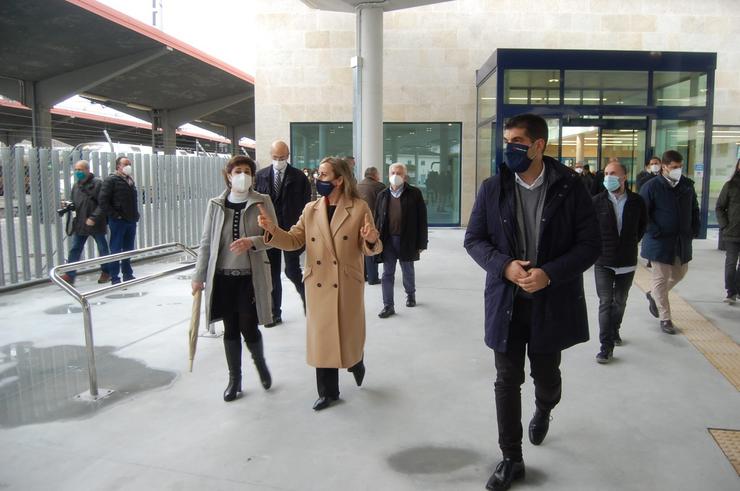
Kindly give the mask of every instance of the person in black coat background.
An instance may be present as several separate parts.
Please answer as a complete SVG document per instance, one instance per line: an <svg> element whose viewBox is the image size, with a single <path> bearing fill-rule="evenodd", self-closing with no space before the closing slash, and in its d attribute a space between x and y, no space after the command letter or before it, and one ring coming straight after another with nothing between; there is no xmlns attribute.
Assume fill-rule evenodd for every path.
<svg viewBox="0 0 740 491"><path fill-rule="evenodd" d="M725 245L726 252L725 265L725 287L727 295L723 302L734 305L740 292L740 264L739 260L740 254L740 159L738 159L734 172L728 182L724 184L716 204L716 215Z"/></svg>
<svg viewBox="0 0 740 491"><path fill-rule="evenodd" d="M305 206L311 200L311 186L309 181L302 171L294 167L288 163L290 152L288 145L284 142L279 140L272 143L271 148L272 165L257 171L255 179L255 190L260 193L269 195L273 202L279 226L283 229L289 229L297 223ZM272 294L273 321L264 327L274 327L282 322L282 286L280 278L281 262L281 254L285 260L285 274L294 285L301 298L305 310L305 294L300 263L300 256L304 248L294 251L282 251L276 248L271 248L266 251L270 261L273 287Z"/></svg>
<svg viewBox="0 0 740 491"><path fill-rule="evenodd" d="M668 150L662 156L662 175L647 182L641 189L640 194L645 201L649 220L647 229L642 241L641 256L651 262L652 282L651 291L646 293L650 312L654 317L659 318L662 331L668 334L675 334L675 328L672 323L668 292L682 280L688 269L688 264L692 259L692 240L700 235L700 213L693 181L682 175L683 156L675 150Z"/></svg>
<svg viewBox="0 0 740 491"><path fill-rule="evenodd" d="M540 116L527 114L514 117L505 123L505 164L498 173L483 182L476 198L466 231L464 245L470 256L486 271L485 302L485 342L494 351L496 371L495 393L499 440L503 457L487 484L487 489L508 489L514 479L523 478L521 407L521 386L524 381L524 358L527 350L535 386L536 411L529 425L529 439L535 445L541 444L549 428L550 411L558 404L561 396L561 374L559 369L562 350L589 339L587 313L583 285L583 274L599 256L601 247L598 224L590 194L581 182L578 175L554 159L543 155L548 136L547 123Z"/></svg>
<svg viewBox="0 0 740 491"><path fill-rule="evenodd" d="M380 192L377 197L375 211L375 223L384 245L383 253L377 256L383 264L383 273L381 278L384 308L379 314L379 318L386 318L395 314L393 293L396 262L400 262L404 289L407 296L406 307L416 306L414 261L419 261L421 251L427 249L428 237L427 210L421 191L408 183L406 165L394 162L389 169L390 187Z"/></svg>
<svg viewBox="0 0 740 491"><path fill-rule="evenodd" d="M600 363L607 363L611 360L615 344L621 345L620 329L630 288L633 281L637 265L638 244L644 234L647 224L647 214L645 204L640 196L626 188L627 168L617 161L611 161L604 170L604 190L593 198L593 202L599 222L602 242L601 253L594 267L594 273L597 293L599 297L599 320L601 348L595 359Z"/></svg>
<svg viewBox="0 0 740 491"><path fill-rule="evenodd" d="M72 242L67 262L69 263L79 261L88 237L92 236L97 245L99 256L105 256L109 254L109 248L106 235L107 227L106 215L99 203L99 197L103 181L90 172L89 161L81 160L74 164L74 170L75 182L71 192L70 200L74 207L74 216L73 227L71 236ZM101 269L101 274L98 280L99 284L110 282L109 264L102 264ZM76 271L70 271L63 274L61 278L73 285L76 277Z"/></svg>
<svg viewBox="0 0 740 491"><path fill-rule="evenodd" d="M129 159L125 157L117 157L116 162L116 172L108 176L103 182L100 193L100 205L107 217L110 230L110 254L134 250L137 225L140 216L138 208L138 193L132 176L133 168ZM130 264L130 258L109 263L108 270L112 284L117 284L122 281L118 273L122 273L123 281L128 281L134 279L133 270Z"/></svg>
<svg viewBox="0 0 740 491"><path fill-rule="evenodd" d="M639 173L636 177L635 181L636 187L636 191L639 192L644 185L651 179L655 177L660 174L661 170L661 159L654 156L646 163L644 170Z"/></svg>

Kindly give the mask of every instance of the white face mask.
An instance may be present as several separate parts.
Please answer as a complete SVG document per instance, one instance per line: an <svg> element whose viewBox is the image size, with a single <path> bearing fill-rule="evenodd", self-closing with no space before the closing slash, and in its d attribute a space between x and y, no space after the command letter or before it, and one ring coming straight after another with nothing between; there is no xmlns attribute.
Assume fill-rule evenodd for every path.
<svg viewBox="0 0 740 491"><path fill-rule="evenodd" d="M583 168L580 168L576 167L575 170L576 173L581 174L583 173Z"/></svg>
<svg viewBox="0 0 740 491"><path fill-rule="evenodd" d="M656 164L652 164L649 169L651 173L656 174L658 174L660 170L660 165Z"/></svg>
<svg viewBox="0 0 740 491"><path fill-rule="evenodd" d="M315 173L312 175L314 179L317 179L318 177L318 173Z"/></svg>
<svg viewBox="0 0 740 491"><path fill-rule="evenodd" d="M130 165L126 165L121 169L123 174L127 176L131 176L133 171L132 166Z"/></svg>
<svg viewBox="0 0 740 491"><path fill-rule="evenodd" d="M287 166L288 162L287 160L272 160L272 164L274 168L280 171L282 171Z"/></svg>
<svg viewBox="0 0 740 491"><path fill-rule="evenodd" d="M231 182L232 188L232 192L239 193L246 193L252 185L252 176L244 173L241 173L236 175L232 175Z"/></svg>
<svg viewBox="0 0 740 491"><path fill-rule="evenodd" d="M392 186L396 188L400 187L404 182L404 178L398 174L394 174L389 177L389 181L391 185Z"/></svg>
<svg viewBox="0 0 740 491"><path fill-rule="evenodd" d="M679 181L682 175L682 168L676 168L678 169L673 169L669 171L668 176L671 180L675 181Z"/></svg>

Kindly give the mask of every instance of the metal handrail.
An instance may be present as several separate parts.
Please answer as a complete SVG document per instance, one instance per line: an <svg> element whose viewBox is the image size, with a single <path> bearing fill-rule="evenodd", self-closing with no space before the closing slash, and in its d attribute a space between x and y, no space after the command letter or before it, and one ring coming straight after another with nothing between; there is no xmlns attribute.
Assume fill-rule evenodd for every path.
<svg viewBox="0 0 740 491"><path fill-rule="evenodd" d="M135 256L171 249L176 249L197 259L197 253L192 249L180 243L174 242L145 248L59 265L52 268L49 273L50 280L79 302L82 309L84 326L85 340L88 357L88 366L90 391L90 399L95 400L99 399L93 337L91 314L89 302L90 298L108 293L112 291L155 280L194 267L194 263L181 265L170 269L131 280L99 288L83 293L61 278L62 273L79 269L83 266L89 266L98 265L129 258ZM109 390L104 397L113 392Z"/></svg>

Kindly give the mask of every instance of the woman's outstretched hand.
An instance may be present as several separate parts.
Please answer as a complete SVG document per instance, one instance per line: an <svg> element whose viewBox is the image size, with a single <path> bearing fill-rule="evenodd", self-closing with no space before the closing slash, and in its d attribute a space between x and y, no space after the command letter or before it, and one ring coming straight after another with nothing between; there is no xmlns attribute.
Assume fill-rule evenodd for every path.
<svg viewBox="0 0 740 491"><path fill-rule="evenodd" d="M360 228L360 233L363 239L370 244L374 244L379 239L379 234L372 221L371 217L366 213L364 225Z"/></svg>
<svg viewBox="0 0 740 491"><path fill-rule="evenodd" d="M274 232L276 228L275 224L269 217L262 204L258 204L259 213L258 220L258 226L270 233Z"/></svg>

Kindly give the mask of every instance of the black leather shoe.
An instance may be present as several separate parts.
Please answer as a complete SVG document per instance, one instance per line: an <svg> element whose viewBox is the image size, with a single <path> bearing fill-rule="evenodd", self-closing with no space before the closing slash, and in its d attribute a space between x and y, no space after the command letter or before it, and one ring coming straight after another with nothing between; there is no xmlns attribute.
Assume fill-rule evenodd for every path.
<svg viewBox="0 0 740 491"><path fill-rule="evenodd" d="M504 458L497 466L494 472L489 479L486 485L486 489L496 491L503 491L509 489L513 481L524 478L525 474L525 467L523 461L514 461L509 458Z"/></svg>
<svg viewBox="0 0 740 491"><path fill-rule="evenodd" d="M360 362L347 370L354 375L354 379L355 377L356 384L359 388L361 386L364 378L366 369L365 368L364 361L360 361Z"/></svg>
<svg viewBox="0 0 740 491"><path fill-rule="evenodd" d="M339 399L336 397L327 397L323 396L318 398L315 402L313 406L313 411L320 411L329 407Z"/></svg>
<svg viewBox="0 0 740 491"><path fill-rule="evenodd" d="M280 324L282 324L282 320L280 316L278 316L273 318L273 322L267 324L263 327L270 328L274 327Z"/></svg>
<svg viewBox="0 0 740 491"><path fill-rule="evenodd" d="M545 438L549 429L550 417L550 411L541 411L540 409L536 409L532 419L530 421L528 434L530 442L534 445L540 445Z"/></svg>
<svg viewBox="0 0 740 491"><path fill-rule="evenodd" d="M659 314L657 305L654 299L651 294L651 292L647 292L646 295L647 299L649 303L649 310L650 314L657 318L659 317Z"/></svg>
<svg viewBox="0 0 740 491"><path fill-rule="evenodd" d="M618 332L614 335L614 339L613 339L615 346L622 346L623 342L619 333Z"/></svg>
<svg viewBox="0 0 740 491"><path fill-rule="evenodd" d="M394 307L390 306L385 306L382 310L378 315L381 318L387 318L395 314L395 312Z"/></svg>
<svg viewBox="0 0 740 491"><path fill-rule="evenodd" d="M676 331L673 324L671 320L662 320L664 321L660 321L660 325L661 329L664 333L671 334L671 335L676 334Z"/></svg>
<svg viewBox="0 0 740 491"><path fill-rule="evenodd" d="M367 281L368 285L377 285L381 283L381 281L379 280L373 280L371 281Z"/></svg>
<svg viewBox="0 0 740 491"><path fill-rule="evenodd" d="M613 356L613 351L610 349L602 347L600 351L596 356L596 361L600 364L606 364L610 362Z"/></svg>
<svg viewBox="0 0 740 491"><path fill-rule="evenodd" d="M415 307L416 305L415 295L409 295L407 296L406 305L408 307Z"/></svg>

